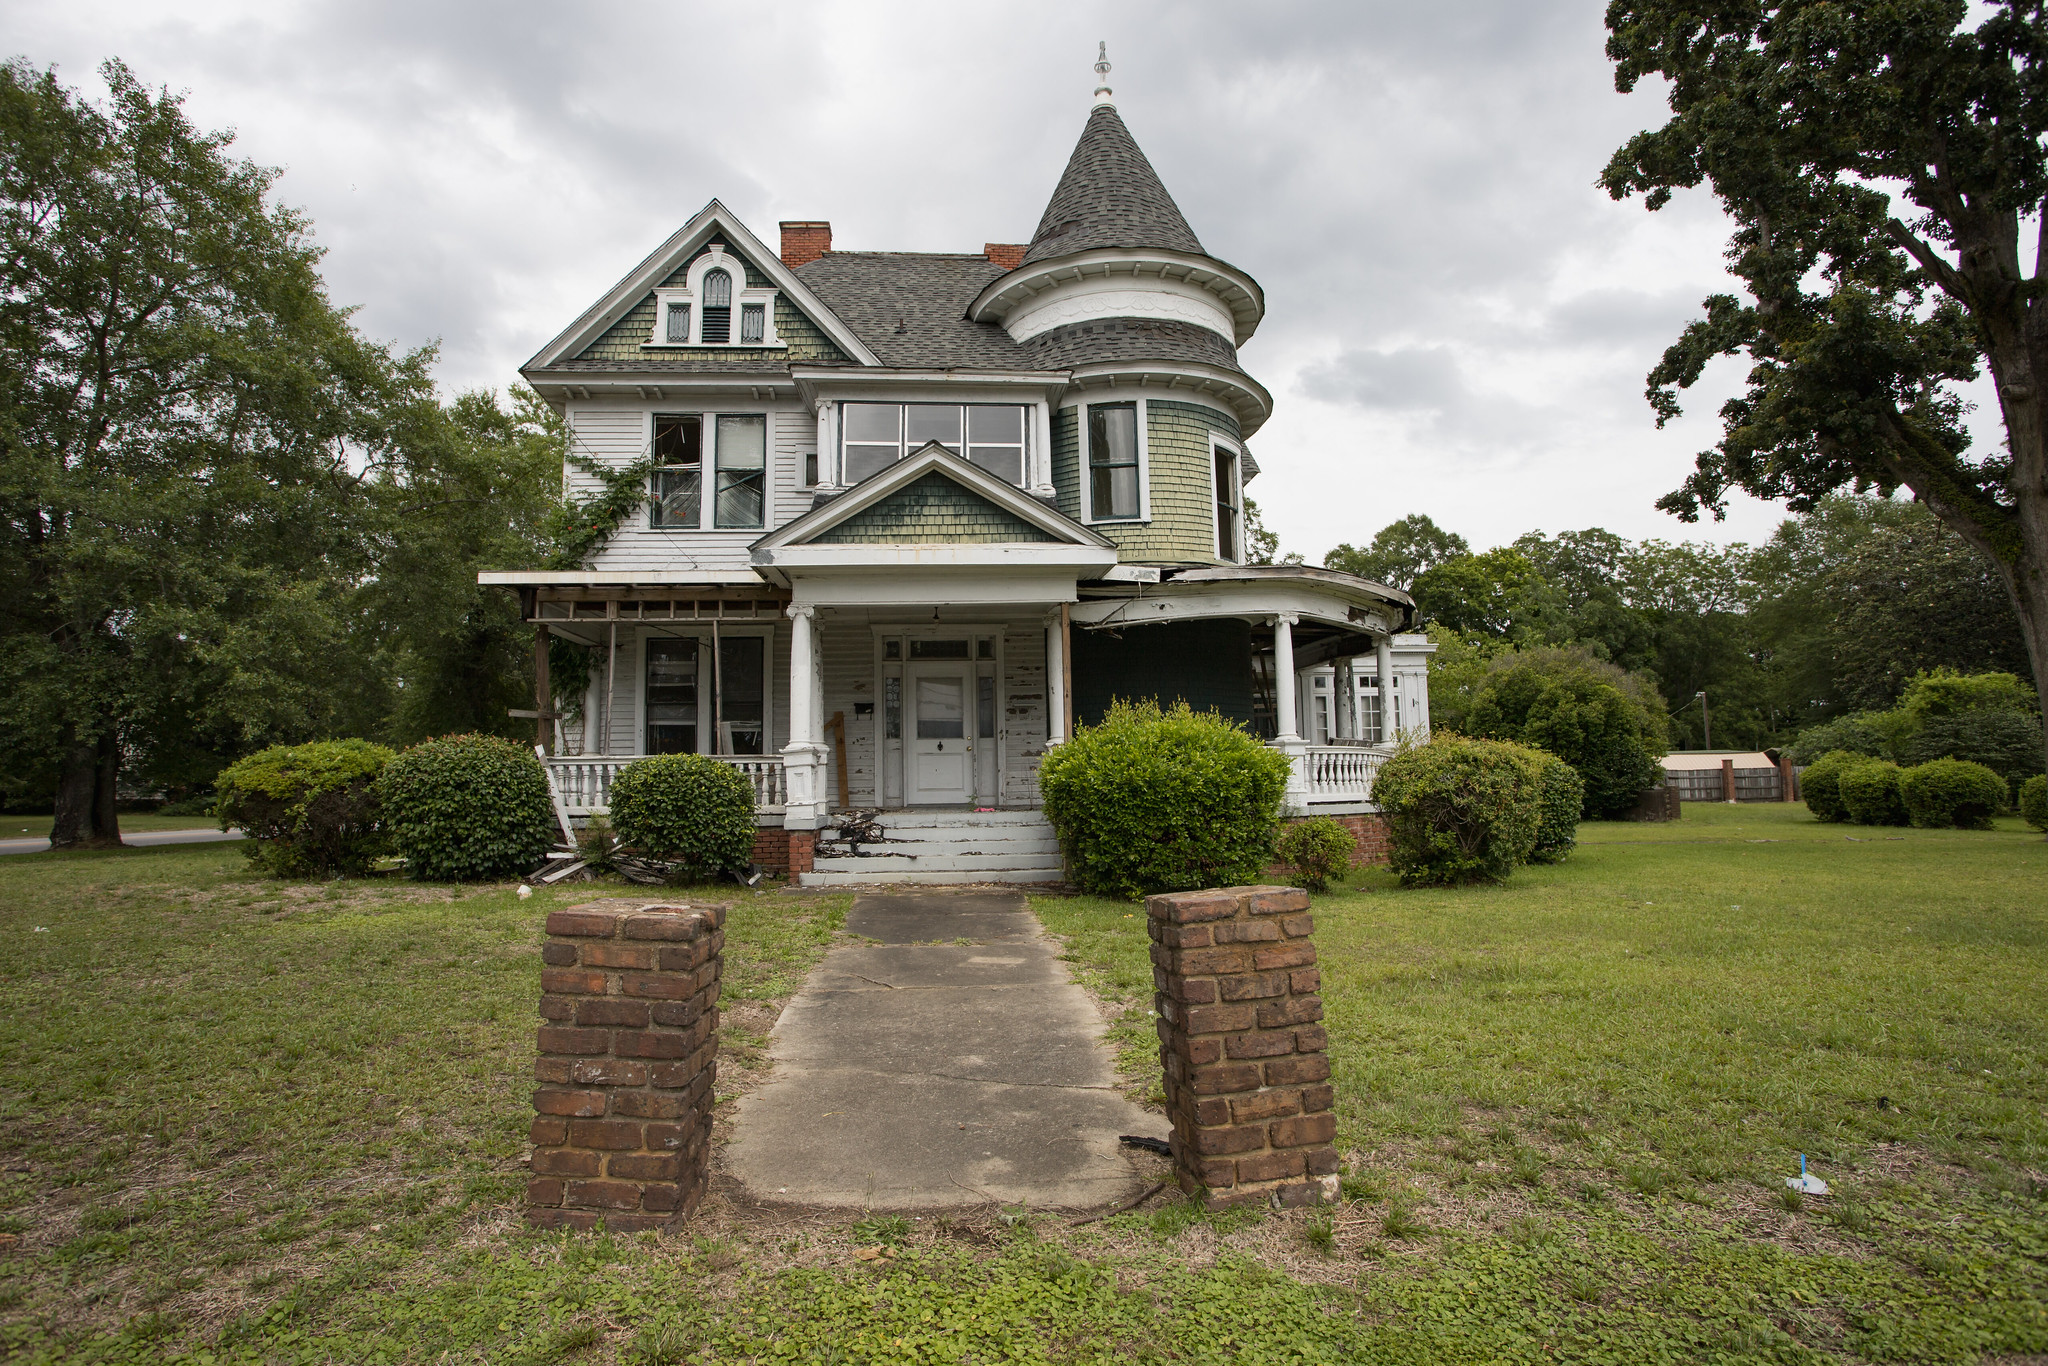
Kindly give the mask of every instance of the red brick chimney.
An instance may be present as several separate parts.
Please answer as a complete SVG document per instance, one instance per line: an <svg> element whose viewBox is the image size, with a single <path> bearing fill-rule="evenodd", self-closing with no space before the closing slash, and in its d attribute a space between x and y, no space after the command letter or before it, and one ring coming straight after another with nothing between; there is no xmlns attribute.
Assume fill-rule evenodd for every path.
<svg viewBox="0 0 2048 1366"><path fill-rule="evenodd" d="M800 267L831 251L832 247L831 223L823 221L784 221L779 224L781 232L780 257L787 266L793 269Z"/></svg>
<svg viewBox="0 0 2048 1366"><path fill-rule="evenodd" d="M1020 267L1028 244L1005 244L987 243L984 247L984 252L987 259L1007 270L1014 270Z"/></svg>

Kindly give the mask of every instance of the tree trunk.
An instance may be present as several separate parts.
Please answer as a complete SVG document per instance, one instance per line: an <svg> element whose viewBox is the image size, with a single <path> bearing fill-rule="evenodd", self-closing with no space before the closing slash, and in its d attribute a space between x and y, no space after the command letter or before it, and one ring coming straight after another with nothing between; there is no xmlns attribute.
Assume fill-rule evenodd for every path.
<svg viewBox="0 0 2048 1366"><path fill-rule="evenodd" d="M118 738L109 726L96 741L79 741L76 726L67 726L60 762L51 840L52 848L118 847L121 843L115 804L115 787L120 757Z"/></svg>

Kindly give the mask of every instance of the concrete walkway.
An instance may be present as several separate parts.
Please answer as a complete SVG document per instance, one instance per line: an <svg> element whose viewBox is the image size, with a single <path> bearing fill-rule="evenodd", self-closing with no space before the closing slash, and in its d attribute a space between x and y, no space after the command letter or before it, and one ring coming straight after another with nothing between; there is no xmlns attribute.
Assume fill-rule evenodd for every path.
<svg viewBox="0 0 2048 1366"><path fill-rule="evenodd" d="M130 847L148 847L237 841L246 837L240 830L200 829L126 833L123 837L123 844ZM41 852L51 847L47 838L0 839L0 855Z"/></svg>
<svg viewBox="0 0 2048 1366"><path fill-rule="evenodd" d="M762 1201L891 1209L969 1206L991 1201L1040 1207L1087 1208L1111 1203L1138 1193L1137 1167L1118 1143L1119 1134L1167 1135L1166 1120L1132 1105L1116 1090L1113 1058L1094 1004L1068 976L1020 893L862 895L849 911L846 930L881 942L836 946L781 1015L771 1039L772 1081L741 1100L726 1162L751 1196Z"/></svg>

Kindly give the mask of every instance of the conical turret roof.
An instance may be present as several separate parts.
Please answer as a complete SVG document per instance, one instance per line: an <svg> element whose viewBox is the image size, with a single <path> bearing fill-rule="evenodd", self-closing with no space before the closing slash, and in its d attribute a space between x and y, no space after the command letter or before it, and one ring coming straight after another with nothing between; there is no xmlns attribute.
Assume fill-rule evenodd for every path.
<svg viewBox="0 0 2048 1366"><path fill-rule="evenodd" d="M1180 211L1111 104L1095 106L1023 258L1024 264L1100 248L1156 248L1192 254L1206 254Z"/></svg>

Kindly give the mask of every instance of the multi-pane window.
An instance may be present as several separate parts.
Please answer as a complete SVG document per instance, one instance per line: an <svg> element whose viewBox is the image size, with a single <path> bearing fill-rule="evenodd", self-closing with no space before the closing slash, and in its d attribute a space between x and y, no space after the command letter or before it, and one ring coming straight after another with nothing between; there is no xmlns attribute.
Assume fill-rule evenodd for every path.
<svg viewBox="0 0 2048 1366"><path fill-rule="evenodd" d="M1135 403L1095 404L1088 407L1088 457L1090 480L1090 511L1093 519L1136 519L1139 515L1139 464L1137 410Z"/></svg>
<svg viewBox="0 0 2048 1366"><path fill-rule="evenodd" d="M658 467L652 476L650 526L663 529L699 529L707 524L704 505L708 471L711 499L708 524L719 529L755 529L765 525L767 474L767 418L762 414L721 415L708 422L702 414L655 416L654 453Z"/></svg>
<svg viewBox="0 0 2048 1366"><path fill-rule="evenodd" d="M727 415L717 418L715 457L716 479L715 525L720 528L760 528L763 524L766 482L766 418L762 415Z"/></svg>
<svg viewBox="0 0 2048 1366"><path fill-rule="evenodd" d="M699 527L703 471L702 420L697 414L683 415L657 415L654 420L654 454L659 467L653 474L650 523L651 527L693 529Z"/></svg>
<svg viewBox="0 0 2048 1366"><path fill-rule="evenodd" d="M743 303L741 310L741 344L758 345L764 341L766 306L761 303Z"/></svg>
<svg viewBox="0 0 2048 1366"><path fill-rule="evenodd" d="M843 479L848 485L860 482L933 441L1009 483L1021 486L1025 480L1026 424L1023 405L899 404L847 403L842 406Z"/></svg>
<svg viewBox="0 0 2048 1366"><path fill-rule="evenodd" d="M730 341L732 290L732 276L722 268L706 272L702 284L703 304L700 341L706 344L724 345Z"/></svg>
<svg viewBox="0 0 2048 1366"><path fill-rule="evenodd" d="M1219 444L1214 450L1214 483L1216 510L1217 550L1219 558L1235 562L1242 559L1241 536L1242 511L1237 454Z"/></svg>
<svg viewBox="0 0 2048 1366"><path fill-rule="evenodd" d="M666 305L666 323L665 340L672 344L687 344L690 339L691 305L686 302L671 302Z"/></svg>
<svg viewBox="0 0 2048 1366"><path fill-rule="evenodd" d="M698 648L695 638L657 638L647 641L645 706L646 754L697 753L697 710Z"/></svg>

